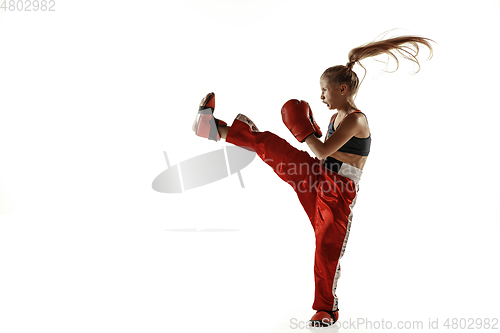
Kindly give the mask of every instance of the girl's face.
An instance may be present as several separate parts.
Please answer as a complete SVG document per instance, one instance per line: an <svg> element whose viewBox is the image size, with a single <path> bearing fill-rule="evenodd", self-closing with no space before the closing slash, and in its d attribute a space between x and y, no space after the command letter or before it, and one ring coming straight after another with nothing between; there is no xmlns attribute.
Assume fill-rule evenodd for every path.
<svg viewBox="0 0 500 333"><path fill-rule="evenodd" d="M323 102L327 105L328 109L332 110L336 110L342 100L346 98L344 94L346 90L346 85L344 84L338 86L332 83L326 78L321 78L320 80L321 94L321 98Z"/></svg>

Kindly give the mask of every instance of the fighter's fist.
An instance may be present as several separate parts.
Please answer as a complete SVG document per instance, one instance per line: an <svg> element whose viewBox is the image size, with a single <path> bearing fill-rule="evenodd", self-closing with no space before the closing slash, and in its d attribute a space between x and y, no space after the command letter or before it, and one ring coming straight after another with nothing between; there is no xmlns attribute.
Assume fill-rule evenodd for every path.
<svg viewBox="0 0 500 333"><path fill-rule="evenodd" d="M281 111L283 122L299 142L304 142L309 135L313 134L318 138L322 136L322 133L319 127L316 123L313 117L312 110L307 102L293 99L286 102L283 106Z"/></svg>

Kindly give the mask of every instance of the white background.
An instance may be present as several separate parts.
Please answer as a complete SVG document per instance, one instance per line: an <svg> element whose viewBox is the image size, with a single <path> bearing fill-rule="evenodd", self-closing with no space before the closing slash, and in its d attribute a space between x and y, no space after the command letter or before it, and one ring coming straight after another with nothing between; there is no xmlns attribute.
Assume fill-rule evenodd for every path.
<svg viewBox="0 0 500 333"><path fill-rule="evenodd" d="M364 171L338 290L342 321L422 321L427 329L429 318L443 324L446 318L499 318L498 269L500 206L498 167L498 123L500 1L287 1L283 0L223 1L56 1L55 12L0 12L0 307L0 332L274 332L303 331L290 329L290 320L305 321L312 316L314 233L291 187L279 180L269 167L257 159L242 171L245 189L235 176L178 195L153 192L150 182L167 167L162 151L166 151L172 165L225 145L194 136L190 129L201 97L213 90L216 94L216 116L230 123L239 112L248 115L261 130L270 130L304 151L309 147L295 141L280 119L280 108L288 98L307 99L324 133L332 113L320 102L319 76L328 67L346 63L348 51L392 29L391 35L413 34L435 39L433 59L426 61L428 50L422 48L420 73L412 76L413 64L404 60L396 73L380 75L385 65L370 59L363 62L368 71L355 103L367 114L372 133L372 150ZM167 229L208 229L222 229L218 232L174 232ZM354 69L362 79L365 71L357 65Z"/></svg>

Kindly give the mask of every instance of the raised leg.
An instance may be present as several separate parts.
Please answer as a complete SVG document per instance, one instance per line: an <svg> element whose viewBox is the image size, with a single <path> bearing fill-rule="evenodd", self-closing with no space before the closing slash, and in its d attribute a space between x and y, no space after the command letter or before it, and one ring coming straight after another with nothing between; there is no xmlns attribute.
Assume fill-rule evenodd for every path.
<svg viewBox="0 0 500 333"><path fill-rule="evenodd" d="M260 132L252 121L244 115L241 114L237 116L232 125L226 133L226 142L255 151L260 158L273 169L273 170L281 179L289 184L295 191L311 222L315 214L315 205L318 188L318 177L321 173L321 168L320 161L316 158L312 158L307 152L296 149L286 141L273 133L268 131Z"/></svg>

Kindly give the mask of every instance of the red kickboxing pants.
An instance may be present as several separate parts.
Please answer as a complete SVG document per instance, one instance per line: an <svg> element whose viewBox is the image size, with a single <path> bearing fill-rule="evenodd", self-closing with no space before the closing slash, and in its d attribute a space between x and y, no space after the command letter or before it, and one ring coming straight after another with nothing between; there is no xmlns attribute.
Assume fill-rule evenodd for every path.
<svg viewBox="0 0 500 333"><path fill-rule="evenodd" d="M315 296L312 308L316 310L336 311L338 307L338 300L335 293L340 271L339 260L343 255L348 237L352 218L352 209L355 203L361 170L344 163L337 174L323 166L318 158L311 157L307 152L296 149L283 139L270 132L259 132L250 120L242 115L238 115L228 132L226 142L255 151L262 160L271 167L278 176L293 187L311 223L315 233L316 244L314 268L315 284Z"/></svg>

